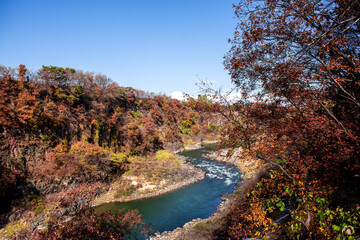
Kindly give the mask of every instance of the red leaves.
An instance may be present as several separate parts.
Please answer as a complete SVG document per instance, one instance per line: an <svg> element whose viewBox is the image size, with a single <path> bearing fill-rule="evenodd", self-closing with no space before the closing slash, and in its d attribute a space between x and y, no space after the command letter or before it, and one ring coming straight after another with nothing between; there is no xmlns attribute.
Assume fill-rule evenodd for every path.
<svg viewBox="0 0 360 240"><path fill-rule="evenodd" d="M19 67L18 72L19 72L18 74L20 79L19 79L22 84L25 82L25 76L27 69L26 70L25 65L20 64Z"/></svg>
<svg viewBox="0 0 360 240"><path fill-rule="evenodd" d="M147 235L148 230L146 229L145 225L137 211L132 210L127 212L120 211L115 214L109 212L105 212L98 214L94 213L91 211L86 211L78 213L71 221L65 222L60 221L51 223L45 232L38 232L36 236L32 236L33 239L106 239L124 239L125 237L136 236L138 237Z"/></svg>
<svg viewBox="0 0 360 240"><path fill-rule="evenodd" d="M286 1L280 0L270 1L264 0L245 7L239 5L235 13L241 17L232 42L233 46L226 57L225 65L237 87L251 95L251 90L265 96L264 100L270 104L259 104L251 103L241 106L237 111L239 118L234 118L229 128L226 144L234 147L240 145L248 150L250 155L261 159L267 164L282 172L284 179L270 179L265 181L261 188L238 205L231 217L231 223L227 231L231 238L266 236L270 226L262 226L266 222L262 216L266 210L265 202L274 197L279 198L276 204L281 205L280 200L286 205L290 214L287 224L282 224L281 231L272 234L289 239L304 238L323 239L322 230L332 226L322 226L316 221L317 217L315 195L328 196L334 206L348 206L359 205L359 201L351 196L360 194L359 185L353 174L359 172L360 132L359 118L360 114L359 63L359 17L346 3L331 1L326 4L318 1L298 0ZM284 190L284 182L292 182L288 189ZM247 211L261 201L262 206ZM357 10L359 6L357 1L351 2ZM292 186L296 190L289 196L289 190ZM335 238L337 233L332 233L326 237ZM297 203L293 205L289 202L292 197ZM271 213L267 218L277 219ZM341 189L351 189L346 192Z"/></svg>

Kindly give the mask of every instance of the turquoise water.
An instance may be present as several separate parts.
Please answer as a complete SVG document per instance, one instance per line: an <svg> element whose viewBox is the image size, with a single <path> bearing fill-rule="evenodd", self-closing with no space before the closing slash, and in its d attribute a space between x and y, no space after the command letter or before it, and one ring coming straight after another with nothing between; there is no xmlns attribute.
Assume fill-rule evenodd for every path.
<svg viewBox="0 0 360 240"><path fill-rule="evenodd" d="M153 229L160 232L172 230L178 227L182 227L185 223L197 218L206 218L212 215L215 211L217 207L221 202L221 194L233 192L236 182L240 179L240 174L236 168L222 163L203 158L202 155L210 150L204 148L191 151L185 151L179 154L189 158L189 161L197 167L204 169L207 171L204 179L200 181L177 190L160 196L123 203L110 203L101 205L96 208L97 211L117 210L121 208L130 209L138 209L146 222L151 224Z"/></svg>

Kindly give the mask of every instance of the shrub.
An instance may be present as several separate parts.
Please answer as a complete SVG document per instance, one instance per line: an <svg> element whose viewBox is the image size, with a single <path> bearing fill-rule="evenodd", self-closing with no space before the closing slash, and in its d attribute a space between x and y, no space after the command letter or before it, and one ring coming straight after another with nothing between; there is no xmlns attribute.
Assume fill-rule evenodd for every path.
<svg viewBox="0 0 360 240"><path fill-rule="evenodd" d="M115 194L115 198L119 198L123 196L129 196L134 192L135 192L137 188L129 182L125 182L125 184L124 182L116 192Z"/></svg>
<svg viewBox="0 0 360 240"><path fill-rule="evenodd" d="M165 150L158 150L155 155L155 158L161 162L169 160L175 160L176 158L176 156L174 154L170 153Z"/></svg>
<svg viewBox="0 0 360 240"><path fill-rule="evenodd" d="M118 152L120 153L111 153L111 157L110 160L115 163L124 163L122 162L126 161L127 157L128 157L126 153Z"/></svg>
<svg viewBox="0 0 360 240"><path fill-rule="evenodd" d="M219 126L216 124L213 123L209 125L207 129L209 130L207 131L214 132L219 131L220 130L220 126Z"/></svg>
<svg viewBox="0 0 360 240"><path fill-rule="evenodd" d="M148 235L148 231L144 222L136 209L128 212L119 211L115 215L110 212L105 212L98 214L94 213L91 211L85 211L79 212L70 222L64 222L60 219L54 222L50 223L46 231L33 233L30 231L24 232L20 235L20 239L53 239L51 240L60 239L106 239L134 239L144 238Z"/></svg>
<svg viewBox="0 0 360 240"><path fill-rule="evenodd" d="M195 239L213 239L212 234L213 229L211 221L207 220L209 221L202 221L196 224L195 226L195 230L194 233L196 235L192 237Z"/></svg>
<svg viewBox="0 0 360 240"><path fill-rule="evenodd" d="M78 142L73 145L72 146L70 152L77 155L83 155L81 156L91 155L96 157L99 158L105 154L105 153L104 149L97 145L86 142Z"/></svg>

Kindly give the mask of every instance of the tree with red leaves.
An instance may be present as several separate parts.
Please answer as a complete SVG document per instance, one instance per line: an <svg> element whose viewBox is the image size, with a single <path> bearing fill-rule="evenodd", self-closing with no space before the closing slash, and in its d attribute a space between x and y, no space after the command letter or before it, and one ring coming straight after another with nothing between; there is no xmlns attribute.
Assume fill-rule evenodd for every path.
<svg viewBox="0 0 360 240"><path fill-rule="evenodd" d="M276 236L291 239L353 239L360 235L358 221L348 222L357 218L359 214L359 199L353 196L360 196L359 179L360 163L359 159L360 147L360 88L360 14L360 2L356 0L345 1L281 0L271 0L251 1L242 2L235 6L239 22L232 42L232 47L225 59L225 66L229 71L236 87L247 94L252 94L259 102L237 103L225 144L232 146L243 146L245 155L260 159L268 171L242 203L238 202L229 218L227 234L232 238ZM346 215L349 219L341 219ZM283 224L279 225L280 218Z"/></svg>

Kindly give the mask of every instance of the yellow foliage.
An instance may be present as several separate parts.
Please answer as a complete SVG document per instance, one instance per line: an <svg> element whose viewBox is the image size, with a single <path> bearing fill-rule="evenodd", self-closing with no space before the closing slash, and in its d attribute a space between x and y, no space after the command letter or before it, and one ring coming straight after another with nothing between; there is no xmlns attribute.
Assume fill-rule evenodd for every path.
<svg viewBox="0 0 360 240"><path fill-rule="evenodd" d="M122 152L117 153L113 153L112 151L110 160L113 162L119 163L123 163L127 158L127 154Z"/></svg>
<svg viewBox="0 0 360 240"><path fill-rule="evenodd" d="M175 155L164 150L158 150L155 155L155 157L158 161L162 162L164 161L175 160L176 158L176 156Z"/></svg>
<svg viewBox="0 0 360 240"><path fill-rule="evenodd" d="M0 233L0 237L3 239L9 239L13 237L17 234L21 232L22 230L29 229L31 225L23 220L18 220L8 224L2 229Z"/></svg>

